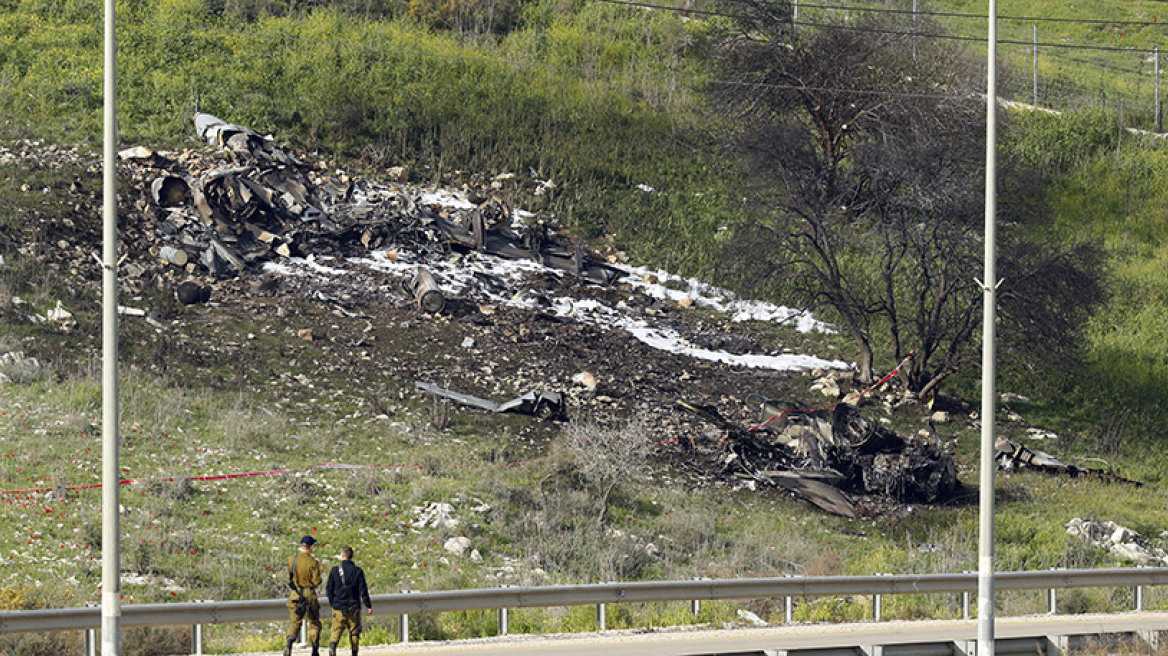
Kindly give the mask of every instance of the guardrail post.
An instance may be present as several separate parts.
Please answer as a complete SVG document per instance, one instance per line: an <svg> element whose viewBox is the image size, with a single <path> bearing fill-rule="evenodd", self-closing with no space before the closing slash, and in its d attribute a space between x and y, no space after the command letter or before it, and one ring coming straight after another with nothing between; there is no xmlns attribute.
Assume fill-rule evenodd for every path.
<svg viewBox="0 0 1168 656"><path fill-rule="evenodd" d="M303 618L300 625L299 640L299 646L303 647L308 644L307 631L307 620Z"/></svg>
<svg viewBox="0 0 1168 656"><path fill-rule="evenodd" d="M699 616L701 609L701 600L695 600L690 601L692 615L695 619Z"/></svg>
<svg viewBox="0 0 1168 656"><path fill-rule="evenodd" d="M84 644L85 656L97 656L97 646L96 629L90 629L84 630ZM96 604L90 603L86 603L86 607L92 607Z"/></svg>
<svg viewBox="0 0 1168 656"><path fill-rule="evenodd" d="M878 622L882 621L882 595L878 593L873 595L872 617L873 621Z"/></svg>
<svg viewBox="0 0 1168 656"><path fill-rule="evenodd" d="M962 591L961 596L962 613L963 619L967 620L971 618L971 605L970 598L971 596L969 591Z"/></svg>
<svg viewBox="0 0 1168 656"><path fill-rule="evenodd" d="M1057 613L1057 591L1054 587L1047 590L1048 614L1053 615Z"/></svg>
<svg viewBox="0 0 1168 656"><path fill-rule="evenodd" d="M509 634L509 613L508 609L504 607L497 608L498 633L501 637ZM499 587L504 588L510 587L509 584L501 584Z"/></svg>
<svg viewBox="0 0 1168 656"><path fill-rule="evenodd" d="M1144 611L1144 591L1142 585L1136 585L1134 591L1134 611Z"/></svg>
<svg viewBox="0 0 1168 656"><path fill-rule="evenodd" d="M785 622L790 625L793 621L793 598L789 596L785 598Z"/></svg>
<svg viewBox="0 0 1168 656"><path fill-rule="evenodd" d="M596 607L596 622L598 631L606 631L606 604L602 603L598 603Z"/></svg>
<svg viewBox="0 0 1168 656"><path fill-rule="evenodd" d="M404 612L399 615L398 632L399 643L403 644L407 644L410 642L409 631L409 614ZM402 589L401 593L409 593L414 591L407 589Z"/></svg>
<svg viewBox="0 0 1168 656"><path fill-rule="evenodd" d="M192 656L203 656L203 624L193 624L191 628L191 652ZM204 600L195 600L195 603L204 603Z"/></svg>
<svg viewBox="0 0 1168 656"><path fill-rule="evenodd" d="M200 624L196 624L192 625L191 644L191 652L192 656L203 656L203 626Z"/></svg>

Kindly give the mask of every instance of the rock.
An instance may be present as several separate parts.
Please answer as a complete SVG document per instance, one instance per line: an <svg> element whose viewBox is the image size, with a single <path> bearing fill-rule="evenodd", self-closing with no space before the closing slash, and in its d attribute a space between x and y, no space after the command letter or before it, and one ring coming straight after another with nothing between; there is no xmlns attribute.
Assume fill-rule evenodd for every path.
<svg viewBox="0 0 1168 656"><path fill-rule="evenodd" d="M810 388L811 391L818 391L824 396L830 398L839 398L841 391L838 381L829 376L824 376L814 381Z"/></svg>
<svg viewBox="0 0 1168 656"><path fill-rule="evenodd" d="M443 546L446 551L456 556L462 556L470 546L471 540L464 536L458 536L447 539Z"/></svg>
<svg viewBox="0 0 1168 656"><path fill-rule="evenodd" d="M460 522L452 516L454 510L453 506L447 503L435 502L424 508L413 508L415 519L410 525L416 528L428 527L449 530L456 528Z"/></svg>
<svg viewBox="0 0 1168 656"><path fill-rule="evenodd" d="M582 386L588 391L592 392L596 390L598 384L595 375L587 371L582 371L572 376L572 382Z"/></svg>
<svg viewBox="0 0 1168 656"><path fill-rule="evenodd" d="M62 302L58 300L55 307L46 312L45 317L47 322L66 332L71 330L76 327L77 323L72 313L63 307Z"/></svg>
<svg viewBox="0 0 1168 656"><path fill-rule="evenodd" d="M769 623L762 619L756 614L746 609L738 609L737 616L744 621L749 623L754 626L759 627L764 627L769 626Z"/></svg>

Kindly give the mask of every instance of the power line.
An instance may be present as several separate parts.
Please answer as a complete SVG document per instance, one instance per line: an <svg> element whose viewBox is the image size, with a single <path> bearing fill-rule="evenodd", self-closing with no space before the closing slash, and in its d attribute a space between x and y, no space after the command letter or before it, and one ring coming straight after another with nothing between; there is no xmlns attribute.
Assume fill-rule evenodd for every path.
<svg viewBox="0 0 1168 656"><path fill-rule="evenodd" d="M800 8L865 12L869 13L976 19L986 21L987 15L953 12L943 12L844 5L824 5L799 3ZM1076 23L1129 26L1168 26L1168 24L1157 21L1139 21L1017 16L997 15L998 20L1037 23ZM740 18L746 16L727 12L674 7L637 2L629 0L596 0L597 2L646 8L686 12L686 13Z"/></svg>
<svg viewBox="0 0 1168 656"><path fill-rule="evenodd" d="M285 34L279 34L207 24L123 16L123 20L171 27L200 28L207 31L277 40L351 48L376 53L395 53L420 57L523 68L528 67L554 71L584 73L614 78L630 75L629 71L582 66L557 65L534 61L432 52L422 50L363 44ZM650 74L638 76L646 80L734 86L748 86L767 89L927 99L955 99L969 97L960 93L930 93L781 84L677 75L660 75ZM871 32L910 37L932 38L986 43L984 38L915 33L889 30L877 30L840 25L800 22L795 25ZM40 8L89 16L98 16L97 12L76 8L51 7L42 4ZM1079 49L1133 51L1129 49L1051 44L1047 47L1075 48ZM0 0L0 5L7 5L11 8L27 8L30 4ZM1031 46L1028 42L998 40L1002 43ZM617 4L636 4L618 0L597 0ZM1082 104L1107 106L1108 103L1085 102ZM687 11L682 9L661 6L660 8L675 11Z"/></svg>
<svg viewBox="0 0 1168 656"><path fill-rule="evenodd" d="M1088 19L997 15L997 19L1001 20L1034 23L1076 23L1131 26L1168 26L1164 23L1156 21L1120 21L1100 19ZM977 14L946 12L916 11L904 9L894 9L872 8L856 6L824 5L805 4L801 3L800 7L814 8L830 10L843 10L882 13L909 14L927 16L979 19L985 20L988 16ZM597 0L601 2L615 0Z"/></svg>
<svg viewBox="0 0 1168 656"><path fill-rule="evenodd" d="M902 31L841 25L830 23L820 23L793 20L789 22L794 26L805 26L826 29L838 29L946 40L986 43L987 37L969 37L934 33ZM690 14L695 13L699 14L735 18L750 18L746 15L704 10L698 10L626 0L595 0L601 3L620 5ZM1140 52L1150 52L1148 48L1128 48L1111 46L1047 43L1043 47L1113 51ZM802 4L799 6L827 9L854 10L881 13L912 14L912 10L903 10L821 5L808 5ZM970 14L952 14L916 12L920 15L944 15L984 19L987 17ZM996 43L1032 46L1034 42L1005 40L999 39ZM1084 19L1046 19L1050 21L1069 21L1096 22L1112 25L1117 23ZM1028 18L1012 17L1016 20L1033 20ZM1146 25L1165 25L1162 23L1150 23Z"/></svg>
<svg viewBox="0 0 1168 656"><path fill-rule="evenodd" d="M122 20L170 27L199 28L207 31L277 40L343 47L377 53L393 53L466 62L501 65L517 68L533 67L556 71L583 73L614 78L631 74L625 70L549 64L535 61L429 52L421 50L389 47L384 45L370 45L326 39L272 33L200 23L170 21L121 16ZM851 89L835 87L811 87L804 85L792 85L678 75L638 75L644 79L701 84L717 84L729 86L748 86L781 90L798 90L866 95L943 99L963 98L965 94L924 93L900 92L870 89ZM94 12L81 9L52 7L51 9L95 17Z"/></svg>

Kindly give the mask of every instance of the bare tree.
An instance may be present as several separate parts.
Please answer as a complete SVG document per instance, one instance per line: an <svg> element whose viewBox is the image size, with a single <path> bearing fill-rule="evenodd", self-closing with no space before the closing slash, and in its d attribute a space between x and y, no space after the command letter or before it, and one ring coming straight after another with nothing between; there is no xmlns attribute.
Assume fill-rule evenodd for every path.
<svg viewBox="0 0 1168 656"><path fill-rule="evenodd" d="M589 422L574 422L567 424L561 444L569 455L576 474L592 488L597 509L597 527L603 526L607 517L610 500L617 487L623 484L635 485L643 481L649 470L649 440L645 437L648 433L642 422L635 420L619 429L608 428Z"/></svg>
<svg viewBox="0 0 1168 656"><path fill-rule="evenodd" d="M975 84L982 78L979 64L948 41L912 38L911 29L885 14L868 13L837 24L793 32L786 3L767 0L727 0L734 26L721 35L714 50L722 81L707 89L711 105L724 120L731 145L755 185L752 196L758 202L754 217L738 228L737 245L749 255L735 254L732 264L744 280L781 291L814 308L831 310L860 352L858 376L862 383L872 381L876 348L900 361L911 349L917 354L904 373L908 389L925 395L974 356L980 316L983 205L984 97ZM1024 257L1011 269L1020 285L1035 280L1033 267L1056 259L1076 271L1076 280L1090 279L1083 250L1040 243L1022 220L999 229ZM1015 296L1036 298L1053 289L1038 285ZM1089 306L1090 295L1078 300L1061 296L1059 300Z"/></svg>

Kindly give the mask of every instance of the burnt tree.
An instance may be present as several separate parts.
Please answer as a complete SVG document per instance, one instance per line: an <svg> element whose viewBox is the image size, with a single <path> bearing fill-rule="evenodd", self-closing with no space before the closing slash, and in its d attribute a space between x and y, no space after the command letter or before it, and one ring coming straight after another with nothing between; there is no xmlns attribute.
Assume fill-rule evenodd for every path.
<svg viewBox="0 0 1168 656"><path fill-rule="evenodd" d="M769 290L818 310L829 310L858 347L860 382L872 382L877 350L897 362L914 349L917 355L904 373L908 389L924 396L976 355L981 314L984 204L984 97L981 66L948 41L912 37L911 28L881 14L863 14L848 22L793 30L786 4L760 0L726 0L732 26L719 35L713 52L721 81L708 87L708 98L726 130L726 141L752 181L755 210L737 229L732 269L757 292ZM999 240L1015 242L1001 252L1025 255L1014 262L1001 262L999 270L1021 284L1038 281L1033 266L1055 260L1075 270L1075 280L1090 279L1081 248L1039 243L1021 215L1017 221L999 221ZM1044 308L1056 303L1084 304L1090 297L1046 296L1059 285L1035 284L1032 289L1013 289L1013 296ZM1067 333L1047 328L1030 332L1041 337Z"/></svg>

